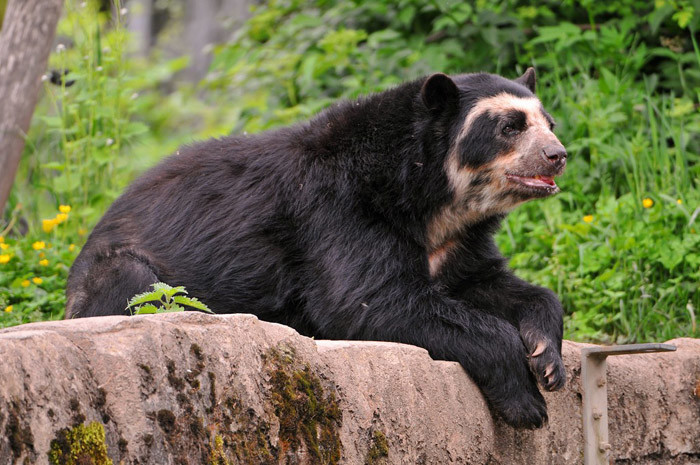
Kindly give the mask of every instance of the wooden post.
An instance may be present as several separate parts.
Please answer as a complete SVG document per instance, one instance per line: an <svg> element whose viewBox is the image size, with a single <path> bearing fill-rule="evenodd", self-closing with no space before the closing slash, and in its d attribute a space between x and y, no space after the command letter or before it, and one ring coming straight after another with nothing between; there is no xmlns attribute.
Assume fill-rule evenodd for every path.
<svg viewBox="0 0 700 465"><path fill-rule="evenodd" d="M0 34L0 220L12 187L25 143L25 136L28 130L41 87L41 77L45 72L62 6L62 0L9 0Z"/></svg>

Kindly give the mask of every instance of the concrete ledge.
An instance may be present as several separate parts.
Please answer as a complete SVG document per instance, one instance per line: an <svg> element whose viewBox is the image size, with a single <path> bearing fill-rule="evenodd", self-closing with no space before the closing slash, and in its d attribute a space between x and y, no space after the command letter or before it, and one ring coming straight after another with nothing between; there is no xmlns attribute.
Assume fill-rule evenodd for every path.
<svg viewBox="0 0 700 465"><path fill-rule="evenodd" d="M568 380L564 391L545 394L549 408L550 424L538 431L517 431L493 419L480 393L457 363L432 360L424 349L406 345L376 342L313 341L284 326L262 322L250 315L211 316L195 312L131 317L109 317L31 324L0 330L0 463L49 463L50 450L56 464L70 454L92 460L78 463L109 463L99 458L102 451L115 464L249 463L440 464L456 463L525 464L582 464L580 372L580 344L565 341L563 352ZM616 463L700 464L700 340L676 339L676 353L621 356L608 359L608 392L612 456Z"/></svg>

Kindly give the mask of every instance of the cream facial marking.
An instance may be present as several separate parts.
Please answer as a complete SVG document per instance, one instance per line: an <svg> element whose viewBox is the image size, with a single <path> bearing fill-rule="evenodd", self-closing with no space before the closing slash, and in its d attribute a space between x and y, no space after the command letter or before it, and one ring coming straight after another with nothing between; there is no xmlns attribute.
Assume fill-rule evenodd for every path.
<svg viewBox="0 0 700 465"><path fill-rule="evenodd" d="M457 149L460 143L466 136L477 118L486 112L495 115L503 115L510 111L516 110L523 112L526 116L527 126L524 136L520 137L513 151L514 153L506 157L499 157L491 163L497 165L497 171L516 162L513 158L531 153L535 143L541 143L546 140L557 140L550 128L550 123L542 112L541 102L536 97L524 98L514 96L505 92L481 100L476 103L467 116L458 136L454 142L446 161L446 170L450 184L453 189L457 201L464 199L471 185L474 176L467 167L460 166L459 155Z"/></svg>
<svg viewBox="0 0 700 465"><path fill-rule="evenodd" d="M430 255L440 249L467 225L476 223L486 217L494 214L505 213L517 205L511 198L501 196L507 188L506 170L521 157L519 153L514 151L508 154L498 157L486 166L477 170L466 167L459 167L459 162L456 153L449 156L447 163L447 175L455 195L451 204L444 206L428 225L428 250ZM479 176L487 176L488 181L475 187L475 182ZM472 196L476 199L477 195L480 200L464 205L464 199Z"/></svg>
<svg viewBox="0 0 700 465"><path fill-rule="evenodd" d="M535 97L524 98L515 96L508 93L504 92L494 96L479 100L470 111L455 142L455 145L465 137L476 118L486 112L494 115L503 114L509 111L516 110L521 111L527 115L528 125L535 129L543 129L550 132L549 122L542 113L542 108L540 100Z"/></svg>

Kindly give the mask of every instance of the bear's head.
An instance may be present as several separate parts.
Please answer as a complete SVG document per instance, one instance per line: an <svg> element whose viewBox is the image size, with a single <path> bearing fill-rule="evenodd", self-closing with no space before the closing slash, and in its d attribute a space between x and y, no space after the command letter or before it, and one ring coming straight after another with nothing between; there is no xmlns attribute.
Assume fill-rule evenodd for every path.
<svg viewBox="0 0 700 465"><path fill-rule="evenodd" d="M445 155L444 168L452 194L452 201L435 215L428 228L428 250L442 250L464 227L492 216L505 214L517 205L530 199L547 197L560 191L553 178L563 173L568 153L553 132L554 120L544 109L539 99L535 95L535 71L530 67L521 77L511 80L495 75L483 73L451 76L438 73L426 78L420 91L422 103L433 121L442 121L440 133L449 138L448 149Z"/></svg>
<svg viewBox="0 0 700 465"><path fill-rule="evenodd" d="M451 77L444 74L434 74L427 78L422 87L421 94L423 102L431 112L452 114L450 153L446 157L446 171L457 198L473 203L473 207L484 212L503 213L523 201L533 198L549 196L559 191L553 177L562 174L566 164L567 152L553 132L555 122L535 95L535 71L530 67L521 77L511 80L495 75L482 73L460 75Z"/></svg>

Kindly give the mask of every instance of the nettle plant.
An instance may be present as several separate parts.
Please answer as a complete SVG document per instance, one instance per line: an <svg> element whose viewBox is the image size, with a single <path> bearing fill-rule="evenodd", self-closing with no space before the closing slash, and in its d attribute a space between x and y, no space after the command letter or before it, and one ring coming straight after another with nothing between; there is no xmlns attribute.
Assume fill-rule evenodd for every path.
<svg viewBox="0 0 700 465"><path fill-rule="evenodd" d="M185 311L185 306L208 313L214 313L206 304L193 297L186 297L187 292L184 286L173 287L161 282L152 284L153 291L148 292L136 295L130 299L126 308L133 315L178 312Z"/></svg>

